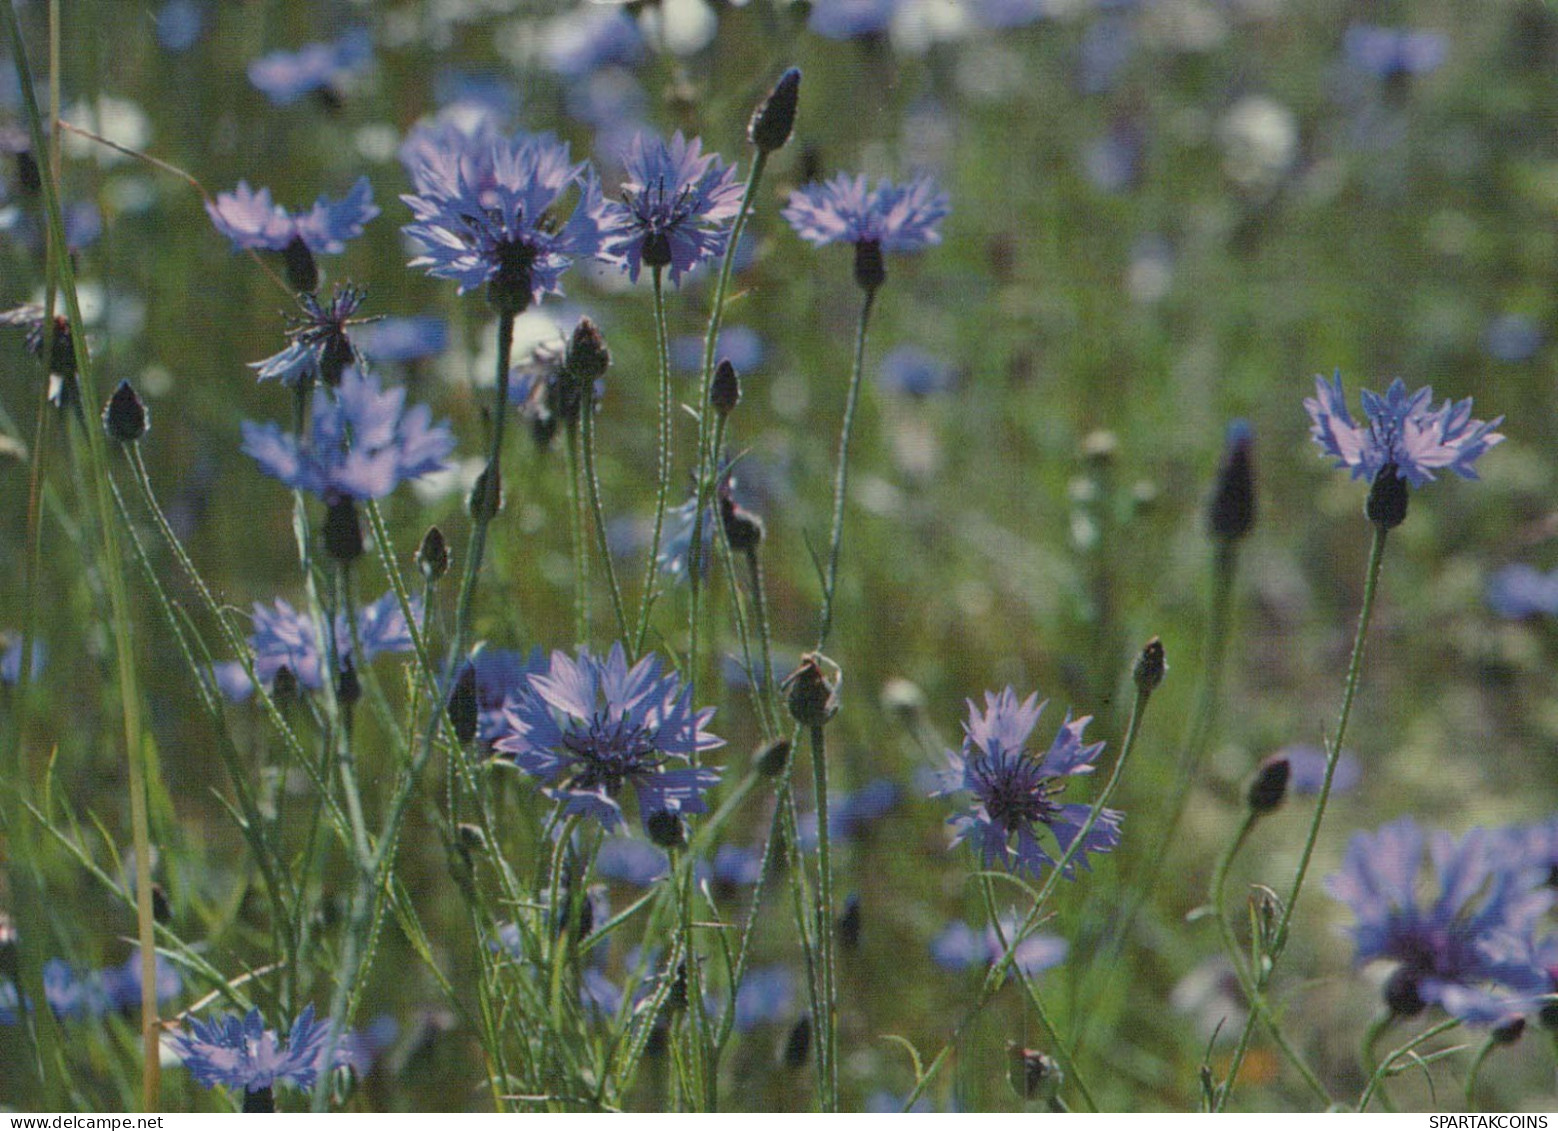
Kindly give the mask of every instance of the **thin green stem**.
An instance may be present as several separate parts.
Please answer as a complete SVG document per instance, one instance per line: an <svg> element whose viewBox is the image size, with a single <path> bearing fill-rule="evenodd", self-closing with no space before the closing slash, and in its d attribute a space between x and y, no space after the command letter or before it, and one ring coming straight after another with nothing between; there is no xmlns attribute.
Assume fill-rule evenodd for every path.
<svg viewBox="0 0 1558 1131"><path fill-rule="evenodd" d="M832 867L829 825L828 769L824 726L809 726L817 825L817 858L819 873L815 912L822 1016L816 1019L819 1103L822 1112L831 1113L838 1111L837 1039L838 1010L836 961L834 944Z"/></svg>
<svg viewBox="0 0 1558 1131"><path fill-rule="evenodd" d="M588 546L585 537L583 521L583 492L581 487L582 463L580 456L580 423L576 420L568 423L566 429L566 471L569 482L570 527L575 574L574 579L574 611L576 647L582 649L588 644L590 619L589 594Z"/></svg>
<svg viewBox="0 0 1558 1131"><path fill-rule="evenodd" d="M659 374L659 411L658 472L655 515L644 575L637 628L629 658L634 661L643 651L654 594L670 482L672 433L671 414L672 408L669 348L663 289L663 267L654 267L652 271L656 340Z"/></svg>
<svg viewBox="0 0 1558 1131"><path fill-rule="evenodd" d="M771 634L771 620L768 609L765 579L758 550L754 548L748 551L746 555L753 597L754 613L761 649L761 670L757 673L755 682L761 687L765 710L759 713L772 728L771 736L778 731L777 714L777 690L774 679Z"/></svg>
<svg viewBox="0 0 1558 1131"><path fill-rule="evenodd" d="M1488 1057L1500 1042L1496 1034L1490 1034L1478 1049L1468 1069L1465 1084L1465 1105L1468 1112L1477 1110L1476 1096L1477 1086L1481 1070Z"/></svg>
<svg viewBox="0 0 1558 1131"><path fill-rule="evenodd" d="M581 410L581 423L584 471L598 547L607 577L618 630L618 638L626 641L629 637L629 627L622 591L608 539L606 521L596 463L596 451L594 427L594 396L585 396Z"/></svg>
<svg viewBox="0 0 1558 1131"><path fill-rule="evenodd" d="M1383 1097L1383 1085L1386 1078L1390 1075L1397 1061L1411 1053L1419 1046L1431 1039L1457 1027L1461 1023L1458 1018L1451 1017L1434 1025L1415 1036L1385 1057L1374 1071L1360 1096L1357 1108L1357 1113L1364 1113L1377 1092Z"/></svg>
<svg viewBox="0 0 1558 1131"><path fill-rule="evenodd" d="M1360 1061L1368 1080L1373 1080L1381 1064L1377 1054L1377 1047L1384 1034L1397 1022L1397 1017L1388 1010L1375 1018L1365 1032L1360 1049ZM1394 1113L1396 1109L1382 1078L1377 1090L1380 1105L1385 1111Z"/></svg>
<svg viewBox="0 0 1558 1131"><path fill-rule="evenodd" d="M816 650L822 650L832 627L839 561L842 542L848 473L849 449L862 380L868 328L877 290L873 287L866 289L857 328L853 365L839 439L835 478L832 521L827 569L824 585L819 632Z"/></svg>

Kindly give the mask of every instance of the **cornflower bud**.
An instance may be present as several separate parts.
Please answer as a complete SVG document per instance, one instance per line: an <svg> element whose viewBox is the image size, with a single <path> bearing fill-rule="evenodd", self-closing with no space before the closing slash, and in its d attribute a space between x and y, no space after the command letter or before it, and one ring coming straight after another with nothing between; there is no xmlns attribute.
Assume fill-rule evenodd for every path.
<svg viewBox="0 0 1558 1131"><path fill-rule="evenodd" d="M801 73L799 68L791 67L785 71L771 91L756 108L749 122L748 138L761 154L771 153L783 147L792 135L797 111Z"/></svg>

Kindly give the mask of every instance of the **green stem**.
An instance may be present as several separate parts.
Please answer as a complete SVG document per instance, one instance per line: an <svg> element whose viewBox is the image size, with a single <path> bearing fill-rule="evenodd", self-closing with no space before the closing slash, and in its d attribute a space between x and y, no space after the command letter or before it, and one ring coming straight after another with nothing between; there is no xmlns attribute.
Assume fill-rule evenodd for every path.
<svg viewBox="0 0 1558 1131"><path fill-rule="evenodd" d="M774 734L778 732L777 713L777 689L774 681L771 636L771 619L768 610L765 579L758 550L753 548L746 553L753 596L754 616L758 630L761 652L761 670L757 675L756 683L761 687L765 710L759 715L768 720Z"/></svg>
<svg viewBox="0 0 1558 1131"><path fill-rule="evenodd" d="M832 626L839 560L842 541L847 482L849 448L862 380L868 326L876 294L876 287L866 289L858 323L852 372L846 400L838 447L829 555L823 595L817 650L822 651Z"/></svg>
<svg viewBox="0 0 1558 1131"><path fill-rule="evenodd" d="M1357 1108L1358 1113L1364 1112L1377 1091L1383 1098L1383 1083L1398 1060L1413 1052L1416 1048L1434 1037L1453 1029L1460 1024L1459 1019L1451 1017L1418 1034L1385 1057L1375 1070L1361 1094Z"/></svg>
<svg viewBox="0 0 1558 1131"><path fill-rule="evenodd" d="M613 609L617 624L619 638L625 641L629 638L629 626L622 592L608 540L605 513L603 508L600 484L597 472L594 427L594 396L584 396L581 411L584 471L596 534L597 544L609 583Z"/></svg>
<svg viewBox="0 0 1558 1131"><path fill-rule="evenodd" d="M1360 1051L1361 1064L1369 1080L1373 1080L1380 1067L1380 1062L1376 1051L1379 1042L1384 1035L1397 1021L1397 1017L1387 1010L1373 1021L1365 1032ZM1381 1107L1393 1114L1396 1110L1382 1076L1377 1089ZM1360 1112L1362 1108L1360 1100Z"/></svg>
<svg viewBox="0 0 1558 1131"><path fill-rule="evenodd" d="M576 648L583 649L589 641L588 548L585 538L583 519L583 493L581 487L582 464L580 457L580 423L576 420L568 423L566 431L566 470L569 481L569 497L570 525L575 572L574 608Z"/></svg>
<svg viewBox="0 0 1558 1131"><path fill-rule="evenodd" d="M1495 1035L1490 1034L1478 1049L1468 1070L1465 1086L1465 1104L1467 1111L1477 1111L1476 1096L1477 1084L1483 1064L1491 1053L1498 1046L1499 1041Z"/></svg>
<svg viewBox="0 0 1558 1131"><path fill-rule="evenodd" d="M819 875L815 912L822 1016L816 1019L820 1109L826 1113L836 1113L838 1109L837 1038L837 981L834 939L832 869L829 824L828 770L824 726L809 726L817 825L817 855Z"/></svg>
<svg viewBox="0 0 1558 1131"><path fill-rule="evenodd" d="M641 595L638 624L629 660L635 660L643 651L659 565L659 556L670 483L672 434L669 344L663 292L663 267L654 267L652 273L657 351L659 370L659 407L658 474L655 515ZM697 549L695 545L691 551L695 556Z"/></svg>

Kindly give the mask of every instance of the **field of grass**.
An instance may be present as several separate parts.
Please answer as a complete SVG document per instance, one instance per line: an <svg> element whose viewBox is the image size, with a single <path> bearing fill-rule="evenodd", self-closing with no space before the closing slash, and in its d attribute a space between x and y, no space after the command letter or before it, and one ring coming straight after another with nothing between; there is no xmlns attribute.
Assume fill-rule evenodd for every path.
<svg viewBox="0 0 1558 1131"><path fill-rule="evenodd" d="M1554 1106L1558 880L1558 387L1558 11L1543 1L1009 0L314 0L15 0L0 21L0 475L0 1108L19 1110L904 1110L1542 1110ZM1340 375L1356 425L1360 390L1433 387L1431 404L1373 411L1358 443L1432 483L1338 467L1311 435L1316 376ZM679 133L716 162L645 185L647 153ZM658 682L576 677L614 648L659 659ZM274 1066L202 1067L201 1051L241 1046L244 1015ZM1103 750L1063 768L1050 746L1070 715ZM1433 415L1448 397L1504 437L1490 446ZM727 413L710 406L713 362L730 359L741 398ZM644 240L644 219L699 236L698 250ZM253 366L293 343L301 368L260 381ZM1363 513L1395 489L1411 501L1399 526ZM843 175L883 195L851 203L816 187ZM1030 734L1011 719L1032 692L1049 703ZM448 573L429 568L431 525L450 551ZM1026 779L980 794L1002 764ZM242 204L242 183L288 211ZM806 200L841 227L807 226Z"/></svg>

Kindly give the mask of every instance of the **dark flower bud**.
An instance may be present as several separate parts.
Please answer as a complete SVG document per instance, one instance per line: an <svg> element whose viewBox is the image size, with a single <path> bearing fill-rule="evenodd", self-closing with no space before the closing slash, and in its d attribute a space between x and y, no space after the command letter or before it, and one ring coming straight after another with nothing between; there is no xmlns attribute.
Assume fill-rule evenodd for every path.
<svg viewBox="0 0 1558 1131"><path fill-rule="evenodd" d="M1155 636L1146 643L1138 657L1133 670L1133 678L1139 693L1143 696L1148 696L1161 684L1167 669L1165 651L1160 639Z"/></svg>
<svg viewBox="0 0 1558 1131"><path fill-rule="evenodd" d="M581 318L574 331L566 355L566 368L581 382L592 382L604 375L610 364L611 356L603 335L594 322L587 318Z"/></svg>
<svg viewBox="0 0 1558 1131"><path fill-rule="evenodd" d="M1061 1079L1061 1072L1056 1061L1039 1050L1020 1047L1014 1043L1008 1045L1008 1054L1010 1058L1010 1082L1017 1094L1027 1101L1042 1100L1054 1095L1058 1090Z"/></svg>
<svg viewBox="0 0 1558 1131"><path fill-rule="evenodd" d="M282 251L285 274L288 285L296 292L311 294L317 290L319 285L319 273L313 255L301 236L295 236Z"/></svg>
<svg viewBox="0 0 1558 1131"><path fill-rule="evenodd" d="M485 834L481 828L474 824L461 822L456 827L456 835L460 848L467 853L480 853L485 854L488 846Z"/></svg>
<svg viewBox="0 0 1558 1131"><path fill-rule="evenodd" d="M153 917L156 923L165 925L171 922L173 917L172 909L165 890L160 884L154 883L151 888Z"/></svg>
<svg viewBox="0 0 1558 1131"><path fill-rule="evenodd" d="M102 416L104 428L110 438L125 444L137 442L149 429L149 417L145 404L128 380L121 380L105 406Z"/></svg>
<svg viewBox="0 0 1558 1131"><path fill-rule="evenodd" d="M886 280L885 261L880 241L874 240L865 240L855 244L854 278L858 285L866 291L873 291L882 285Z"/></svg>
<svg viewBox="0 0 1558 1131"><path fill-rule="evenodd" d="M679 849L685 847L687 842L685 823L679 814L666 810L660 810L650 815L646 822L646 833L654 844L667 849Z"/></svg>
<svg viewBox="0 0 1558 1131"><path fill-rule="evenodd" d="M328 504L323 529L323 540L326 553L333 559L344 564L351 563L362 555L364 548L362 529L355 502L350 496L343 496Z"/></svg>
<svg viewBox="0 0 1558 1131"><path fill-rule="evenodd" d="M273 700L283 703L295 699L299 692L299 686L295 674L288 665L279 666L273 678L271 693Z"/></svg>
<svg viewBox="0 0 1558 1131"><path fill-rule="evenodd" d="M447 703L447 715L457 741L468 746L476 738L478 719L478 706L476 688L476 672L473 664L467 660L461 669Z"/></svg>
<svg viewBox="0 0 1558 1131"><path fill-rule="evenodd" d="M775 739L758 748L754 756L754 764L760 774L769 778L775 778L783 773L788 763L791 751L791 745L788 739Z"/></svg>
<svg viewBox="0 0 1558 1131"><path fill-rule="evenodd" d="M1252 813L1262 815L1275 811L1285 799L1291 768L1287 756L1278 754L1264 760L1259 767L1246 795L1247 804Z"/></svg>
<svg viewBox="0 0 1558 1131"><path fill-rule="evenodd" d="M783 73L773 89L756 108L749 122L748 138L761 153L771 153L783 147L791 137L797 112L801 73L799 68L791 67Z"/></svg>
<svg viewBox="0 0 1558 1131"><path fill-rule="evenodd" d="M1214 492L1208 508L1208 526L1214 537L1230 541L1244 537L1253 529L1256 515L1256 501L1253 460L1253 433L1247 422L1240 420L1230 426L1227 441Z"/></svg>
<svg viewBox="0 0 1558 1131"><path fill-rule="evenodd" d="M798 1070L806 1065L810 1049L811 1039L811 1016L807 1014L800 1017L788 1034L781 1057L784 1067Z"/></svg>
<svg viewBox="0 0 1558 1131"><path fill-rule="evenodd" d="M245 1090L242 1106L242 1113L274 1114L275 1110L273 1090L270 1084L255 1090Z"/></svg>
<svg viewBox="0 0 1558 1131"><path fill-rule="evenodd" d="M479 522L491 521L501 509L503 504L501 470L495 461L488 464L479 475L471 491L468 504L470 513L473 519Z"/></svg>
<svg viewBox="0 0 1558 1131"><path fill-rule="evenodd" d="M347 655L341 660L341 669L336 687L337 698L340 703L349 707L360 701L362 694L361 684L351 657Z"/></svg>
<svg viewBox="0 0 1558 1131"><path fill-rule="evenodd" d="M42 185L41 171L33 154L30 149L22 149L15 153L15 163L17 182L27 196L36 196L41 193Z"/></svg>
<svg viewBox="0 0 1558 1131"><path fill-rule="evenodd" d="M850 895L846 900L843 910L838 919L838 930L840 943L847 949L854 950L860 946L862 927L862 905L858 895Z"/></svg>
<svg viewBox="0 0 1558 1131"><path fill-rule="evenodd" d="M716 368L710 385L710 402L713 407L722 417L727 416L737 407L741 398L741 387L739 378L733 365L728 359L721 359Z"/></svg>
<svg viewBox="0 0 1558 1131"><path fill-rule="evenodd" d="M1393 1016L1407 1018L1416 1016L1426 1009L1427 1004L1420 994L1418 986L1418 972L1404 964L1391 974L1384 987L1384 1001Z"/></svg>
<svg viewBox="0 0 1558 1131"><path fill-rule="evenodd" d="M1524 1017L1517 1017L1493 1028L1490 1034L1491 1039L1496 1045L1507 1046L1512 1045L1517 1042L1523 1034L1526 1027L1526 1021Z"/></svg>
<svg viewBox="0 0 1558 1131"><path fill-rule="evenodd" d="M749 553L758 550L764 536L763 522L756 515L735 503L733 499L727 496L720 499L720 516L725 536L732 550L741 553Z"/></svg>
<svg viewBox="0 0 1558 1131"><path fill-rule="evenodd" d="M803 726L818 727L825 725L838 711L837 689L838 679L838 668L819 653L808 653L802 656L799 666L780 684L787 694L787 705L794 719ZM835 676L831 679L825 675L822 666L825 662L834 668Z"/></svg>
<svg viewBox="0 0 1558 1131"><path fill-rule="evenodd" d="M1365 504L1365 516L1382 531L1388 531L1400 525L1406 517L1409 499L1407 481L1398 475L1396 464L1390 463L1383 466L1375 477Z"/></svg>
<svg viewBox="0 0 1558 1131"><path fill-rule="evenodd" d="M417 563L427 582L431 584L441 579L450 570L451 556L447 541L440 529L436 525L429 528L421 542L417 556Z"/></svg>

